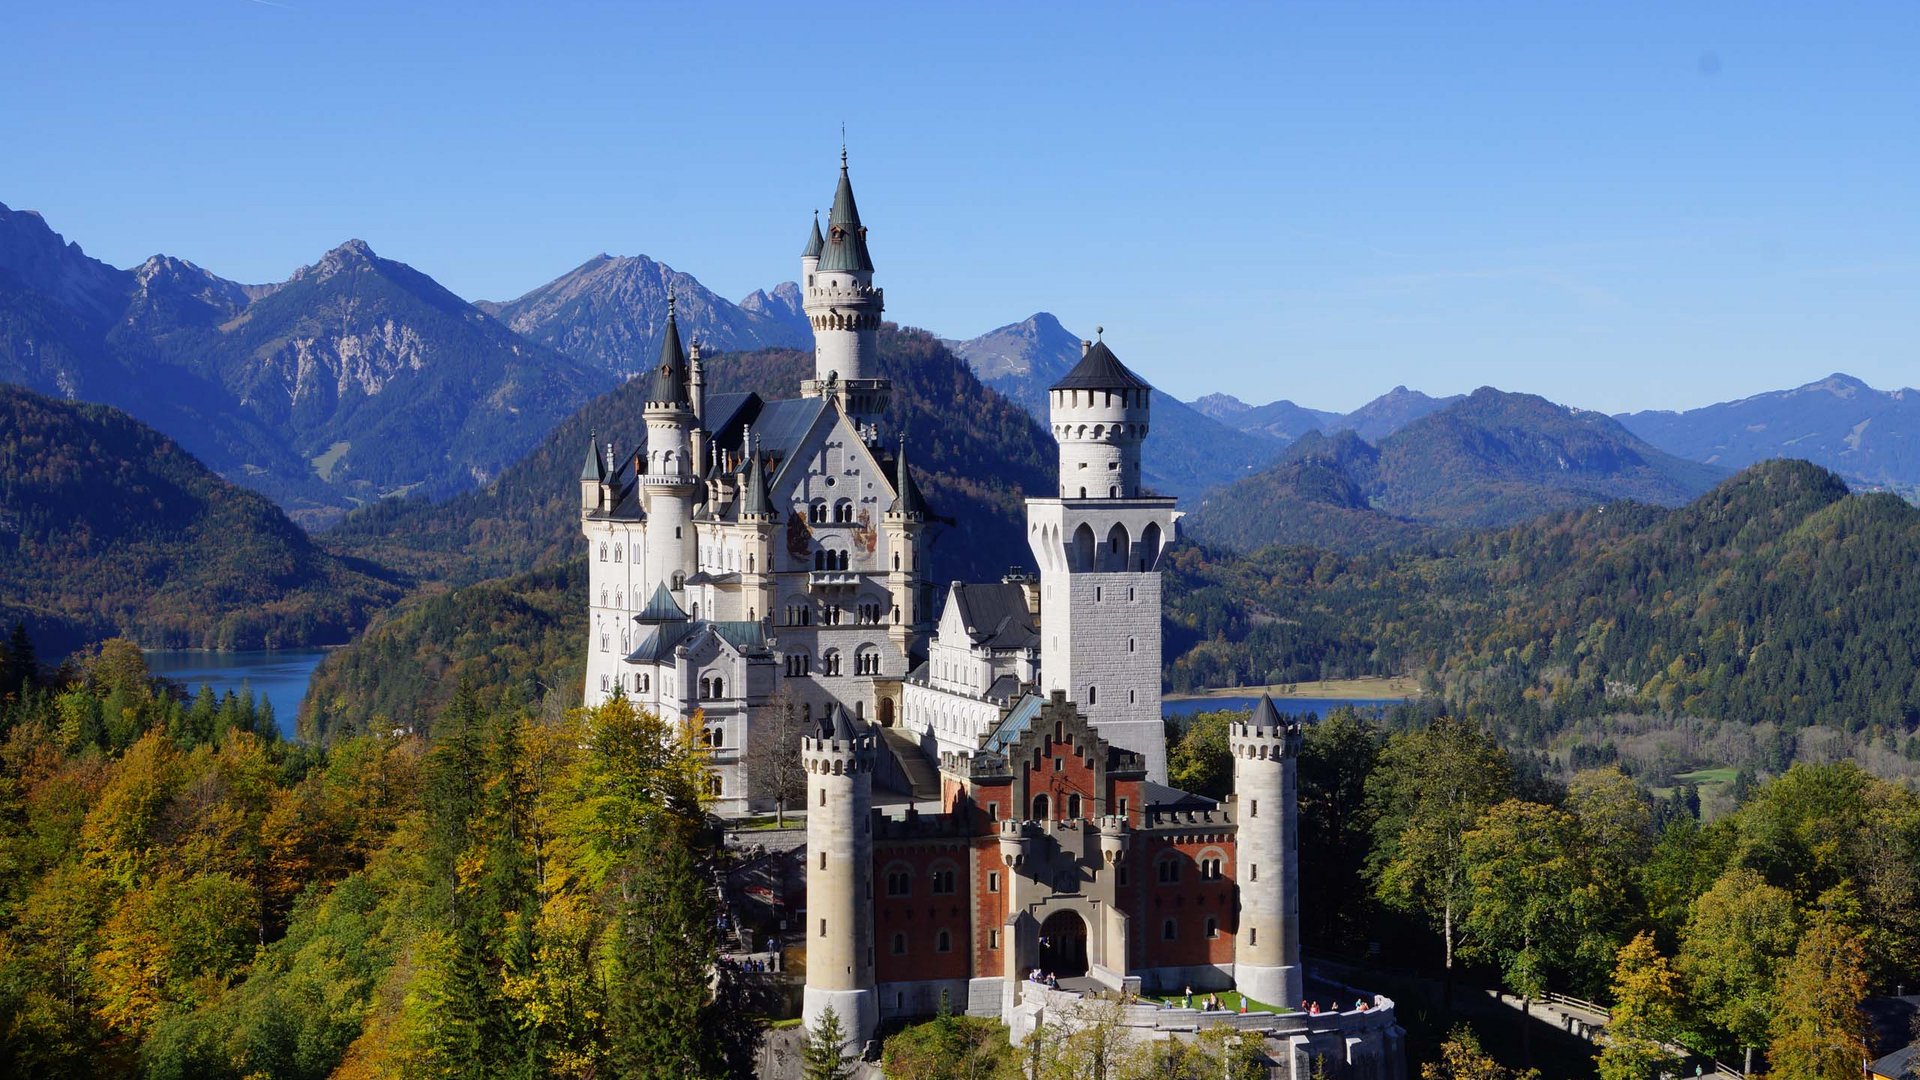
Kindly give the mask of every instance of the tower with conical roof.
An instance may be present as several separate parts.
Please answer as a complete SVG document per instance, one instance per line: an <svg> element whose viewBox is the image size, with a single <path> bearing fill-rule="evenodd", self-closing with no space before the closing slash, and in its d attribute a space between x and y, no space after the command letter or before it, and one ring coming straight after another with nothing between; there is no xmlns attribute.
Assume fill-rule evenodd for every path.
<svg viewBox="0 0 1920 1080"><path fill-rule="evenodd" d="M1297 763L1302 744L1300 727L1279 717L1270 697L1264 694L1248 718L1229 727L1229 744L1234 763L1233 809L1237 842L1236 867L1240 904L1234 952L1235 987L1254 1000L1284 1008L1302 999L1303 979L1299 932L1300 900L1298 856Z"/></svg>
<svg viewBox="0 0 1920 1080"><path fill-rule="evenodd" d="M693 408L689 366L678 329L673 297L669 293L667 318L659 360L653 370L643 414L647 432L645 467L640 476L640 494L647 517L644 584L650 589L663 583L675 594L682 592L685 578L695 564L696 539L692 525L692 504L700 483L693 451L693 432L697 422Z"/></svg>
<svg viewBox="0 0 1920 1080"><path fill-rule="evenodd" d="M1044 690L1065 690L1104 739L1143 756L1151 780L1166 782L1167 762L1161 711L1161 555L1175 536L1175 499L1144 492L1140 479L1140 449L1148 430L1151 387L1128 369L1102 341L1084 343L1081 361L1049 389L1051 429L1059 445L1058 497L1028 499L1029 543L1041 570L1041 679Z"/></svg>
<svg viewBox="0 0 1920 1080"><path fill-rule="evenodd" d="M813 329L815 341L815 377L802 385L802 393L807 397L837 396L848 415L868 433L886 409L891 391L890 382L878 374L877 337L884 306L884 291L873 285L874 266L867 246L867 228L862 224L851 185L843 146L839 180L824 235L817 220L802 257L803 309Z"/></svg>

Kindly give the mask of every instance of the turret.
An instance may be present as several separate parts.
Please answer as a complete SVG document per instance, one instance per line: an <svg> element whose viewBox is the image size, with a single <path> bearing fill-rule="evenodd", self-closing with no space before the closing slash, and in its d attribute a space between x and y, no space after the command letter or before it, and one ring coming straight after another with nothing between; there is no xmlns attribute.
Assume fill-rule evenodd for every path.
<svg viewBox="0 0 1920 1080"><path fill-rule="evenodd" d="M1079 363L1049 389L1050 424L1059 446L1060 498L1133 498L1140 493L1140 447L1148 429L1151 387L1122 364L1103 341L1083 342L1083 355Z"/></svg>
<svg viewBox="0 0 1920 1080"><path fill-rule="evenodd" d="M1229 743L1234 762L1234 816L1237 826L1237 870L1240 911L1235 953L1235 985L1246 996L1275 1006L1288 1007L1302 1000L1303 984L1299 934L1299 893L1297 795L1297 761L1302 744L1299 724L1285 722L1277 713L1269 696L1263 695L1249 718L1230 726Z"/></svg>
<svg viewBox="0 0 1920 1080"><path fill-rule="evenodd" d="M688 400L694 421L690 433L693 468L695 476L706 477L711 467L709 437L705 427L705 383L700 344L696 336L689 344L687 361L689 375L688 384L689 396Z"/></svg>
<svg viewBox="0 0 1920 1080"><path fill-rule="evenodd" d="M810 237L801 256L802 269L801 279L803 290L812 287L825 242L820 226L819 213L815 210Z"/></svg>
<svg viewBox="0 0 1920 1080"><path fill-rule="evenodd" d="M590 433L585 461L579 477L581 486L582 509L584 513L606 510L605 489L608 476L604 460L597 442L597 433Z"/></svg>
<svg viewBox="0 0 1920 1080"><path fill-rule="evenodd" d="M692 525L692 503L700 484L694 461L693 431L696 426L688 365L677 326L673 297L669 293L669 308L659 361L655 366L643 413L648 431L646 473L641 479L647 517L646 583L663 583L677 593L694 563L695 541Z"/></svg>
<svg viewBox="0 0 1920 1080"><path fill-rule="evenodd" d="M803 256L803 306L815 336L815 376L801 387L805 396L838 396L848 414L869 430L888 406L890 383L878 375L877 336L884 307L884 291L872 285L874 267L867 245L867 228L862 224L850 181L843 147L840 175L825 234L814 233Z"/></svg>
<svg viewBox="0 0 1920 1080"><path fill-rule="evenodd" d="M924 579L924 568L921 564L920 538L926 515L926 504L909 467L906 438L902 434L894 469L895 498L881 517L891 558L887 570L887 582L892 610L886 615L890 638L903 655L907 652L918 630L927 620L927 613L921 610L920 584Z"/></svg>
<svg viewBox="0 0 1920 1080"><path fill-rule="evenodd" d="M872 853L871 789L877 738L872 727L852 717L841 705L833 704L818 734L801 740L801 752L807 779L806 935L807 959L802 1021L810 1031L827 1008L832 1008L855 1048L872 1038L879 1018L875 987L871 893Z"/></svg>

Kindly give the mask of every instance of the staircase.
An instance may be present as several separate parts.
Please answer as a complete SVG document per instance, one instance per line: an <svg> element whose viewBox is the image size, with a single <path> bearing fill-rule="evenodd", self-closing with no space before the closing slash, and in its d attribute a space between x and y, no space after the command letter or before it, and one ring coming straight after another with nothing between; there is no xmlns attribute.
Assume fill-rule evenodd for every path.
<svg viewBox="0 0 1920 1080"><path fill-rule="evenodd" d="M915 799L920 801L937 800L941 797L941 783L936 767L923 755L916 737L900 729L883 727L879 729L884 744L890 752Z"/></svg>

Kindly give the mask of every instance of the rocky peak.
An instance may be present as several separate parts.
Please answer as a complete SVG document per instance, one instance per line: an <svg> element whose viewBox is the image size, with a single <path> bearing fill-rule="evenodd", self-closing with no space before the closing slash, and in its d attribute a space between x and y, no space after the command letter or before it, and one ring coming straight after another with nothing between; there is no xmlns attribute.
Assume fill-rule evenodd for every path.
<svg viewBox="0 0 1920 1080"><path fill-rule="evenodd" d="M324 281L339 274L370 267L379 261L378 257L364 240L351 239L328 252L315 264L295 270L288 283L310 280L315 282Z"/></svg>
<svg viewBox="0 0 1920 1080"><path fill-rule="evenodd" d="M1225 423L1252 410L1252 406L1228 393L1213 393L1202 396L1190 403L1198 412Z"/></svg>
<svg viewBox="0 0 1920 1080"><path fill-rule="evenodd" d="M186 260L157 253L132 271L136 292L136 300L152 301L165 297L186 297L228 313L236 312L250 301L251 295L246 287L219 277Z"/></svg>
<svg viewBox="0 0 1920 1080"><path fill-rule="evenodd" d="M102 320L114 318L123 304L130 285L127 273L87 256L77 243L67 243L36 211L14 210L0 203L0 271L11 272L36 291L52 298L83 315Z"/></svg>

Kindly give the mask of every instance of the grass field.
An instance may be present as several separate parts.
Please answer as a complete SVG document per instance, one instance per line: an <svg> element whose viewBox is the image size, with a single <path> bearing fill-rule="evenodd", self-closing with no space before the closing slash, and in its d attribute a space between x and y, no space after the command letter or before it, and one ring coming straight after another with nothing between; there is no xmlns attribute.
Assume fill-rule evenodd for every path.
<svg viewBox="0 0 1920 1080"><path fill-rule="evenodd" d="M1702 769L1675 775L1675 779L1682 782L1692 783L1702 787L1712 784L1732 784L1736 778L1738 770L1732 767L1723 767L1719 768Z"/></svg>
<svg viewBox="0 0 1920 1080"><path fill-rule="evenodd" d="M330 482L333 469L340 460L351 448L351 443L347 441L339 441L332 444L326 452L311 459L311 465L322 480Z"/></svg>
<svg viewBox="0 0 1920 1080"><path fill-rule="evenodd" d="M1418 680L1412 676L1392 676L1310 681L1259 686L1216 688L1185 694L1166 695L1165 700L1175 701L1254 696L1264 692L1272 696L1305 699L1403 699L1418 696L1420 692Z"/></svg>
<svg viewBox="0 0 1920 1080"><path fill-rule="evenodd" d="M1246 998L1237 991L1225 991L1217 994L1224 1011L1238 1013L1244 1005L1248 1012L1268 1012L1278 1014L1299 1011L1295 1009L1281 1008ZM1143 995L1141 1000L1168 1003L1178 1007L1184 1007L1186 996L1182 994L1172 995ZM1193 1008L1201 1008L1207 997L1205 992L1196 992L1193 996Z"/></svg>

